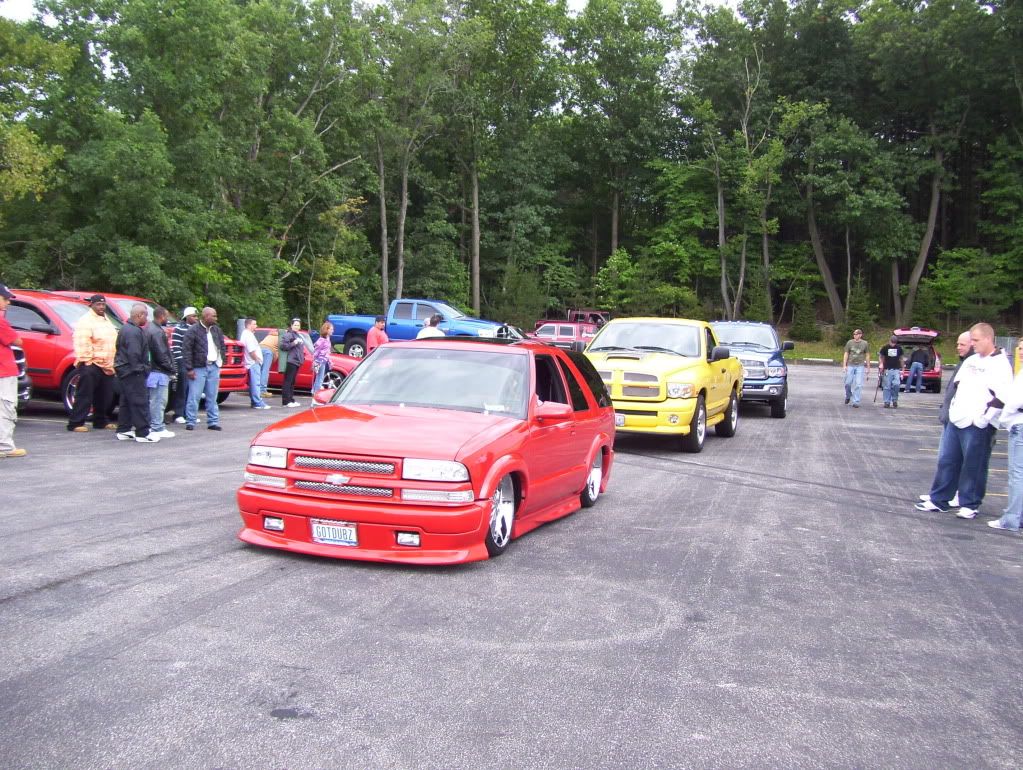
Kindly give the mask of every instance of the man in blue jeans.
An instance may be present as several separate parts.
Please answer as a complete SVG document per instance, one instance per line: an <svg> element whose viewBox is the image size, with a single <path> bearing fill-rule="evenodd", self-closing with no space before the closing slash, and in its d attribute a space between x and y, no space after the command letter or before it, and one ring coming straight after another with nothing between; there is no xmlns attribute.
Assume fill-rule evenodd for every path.
<svg viewBox="0 0 1023 770"><path fill-rule="evenodd" d="M1008 503L1000 519L988 522L989 526L996 529L1019 531L1023 514L1023 371L1018 371L1005 399L1001 413L1002 427L1008 429Z"/></svg>
<svg viewBox="0 0 1023 770"><path fill-rule="evenodd" d="M911 354L908 360L909 368L909 372L906 384L906 392L909 393L915 382L915 392L919 394L923 388L923 371L929 362L930 358L927 348L917 347Z"/></svg>
<svg viewBox="0 0 1023 770"><path fill-rule="evenodd" d="M217 323L217 311L211 307L203 307L200 321L187 330L182 345L183 358L189 390L185 414L187 431L193 431L197 421L200 396L205 395L206 404L207 426L209 430L221 431L217 398L219 388L220 370L226 357L226 347L223 334Z"/></svg>
<svg viewBox="0 0 1023 770"><path fill-rule="evenodd" d="M843 364L845 391L845 404L851 404L855 408L859 408L864 380L869 373L869 345L863 338L863 331L857 328L853 333L853 338L847 341L844 349Z"/></svg>
<svg viewBox="0 0 1023 770"><path fill-rule="evenodd" d="M882 380L884 408L897 408L900 388L903 356L903 349L898 343L898 337L892 335L888 344L881 347L878 356L879 376Z"/></svg>
<svg viewBox="0 0 1023 770"><path fill-rule="evenodd" d="M916 504L916 508L923 511L946 512L958 487L959 508L955 515L966 520L975 518L986 491L986 474L995 431L994 425L999 418L1001 403L998 398L1007 399L1006 392L1012 379L1012 370L1004 351L995 348L993 328L984 322L971 327L970 334L974 354L963 361L954 380L955 392L949 407L949 420L944 429L939 445L937 466L927 499Z"/></svg>

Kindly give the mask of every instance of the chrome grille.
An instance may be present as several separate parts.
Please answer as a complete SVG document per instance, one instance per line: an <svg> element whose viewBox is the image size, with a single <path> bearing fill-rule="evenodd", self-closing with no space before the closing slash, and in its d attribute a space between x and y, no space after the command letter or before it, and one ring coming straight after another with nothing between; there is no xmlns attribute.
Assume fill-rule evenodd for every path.
<svg viewBox="0 0 1023 770"><path fill-rule="evenodd" d="M622 387L621 391L623 396L629 397L646 398L654 398L660 396L660 388L647 386L626 386Z"/></svg>
<svg viewBox="0 0 1023 770"><path fill-rule="evenodd" d="M602 380L608 382L612 380L612 371L598 370L598 373Z"/></svg>
<svg viewBox="0 0 1023 770"><path fill-rule="evenodd" d="M641 383L646 382L650 382L657 383L659 380L658 376L644 373L632 372L627 371L623 373L623 380L630 382L637 382Z"/></svg>
<svg viewBox="0 0 1023 770"><path fill-rule="evenodd" d="M294 460L294 466L301 468L312 468L319 469L389 475L394 473L395 467L393 463L360 461L307 456L297 456Z"/></svg>
<svg viewBox="0 0 1023 770"><path fill-rule="evenodd" d="M331 484L323 482L296 481L293 486L299 489L322 492L360 496L377 497L393 497L393 490L389 488Z"/></svg>
<svg viewBox="0 0 1023 770"><path fill-rule="evenodd" d="M744 359L740 358L740 362L744 370L744 377L748 379L765 379L767 376L765 365L763 361L752 359Z"/></svg>

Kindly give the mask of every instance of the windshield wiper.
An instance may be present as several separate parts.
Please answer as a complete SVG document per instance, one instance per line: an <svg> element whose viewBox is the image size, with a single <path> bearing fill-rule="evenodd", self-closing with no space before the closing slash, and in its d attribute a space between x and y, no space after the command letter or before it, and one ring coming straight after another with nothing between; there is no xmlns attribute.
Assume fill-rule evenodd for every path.
<svg viewBox="0 0 1023 770"><path fill-rule="evenodd" d="M600 347L591 348L590 352L604 351L615 350L631 350L631 348L624 347L618 346L598 346Z"/></svg>
<svg viewBox="0 0 1023 770"><path fill-rule="evenodd" d="M667 353L675 355L683 355L675 350L662 347L654 346L648 346L644 345L642 346L635 346L635 349L640 350L650 350L648 351Z"/></svg>

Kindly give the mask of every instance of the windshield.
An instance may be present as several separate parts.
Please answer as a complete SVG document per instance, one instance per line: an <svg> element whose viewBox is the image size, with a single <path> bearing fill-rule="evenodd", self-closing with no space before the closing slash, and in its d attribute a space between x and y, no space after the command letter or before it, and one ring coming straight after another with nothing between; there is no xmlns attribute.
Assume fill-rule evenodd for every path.
<svg viewBox="0 0 1023 770"><path fill-rule="evenodd" d="M590 344L588 352L610 352L616 350L635 350L672 353L687 357L700 357L701 327L678 324L660 323L652 321L640 322L625 322L617 321L604 326Z"/></svg>
<svg viewBox="0 0 1023 770"><path fill-rule="evenodd" d="M489 351L453 350L449 347L420 346L415 348L381 347L355 369L335 395L333 403L353 405L382 404L501 414L523 420L526 415L529 375L529 358L525 355Z"/></svg>
<svg viewBox="0 0 1023 770"><path fill-rule="evenodd" d="M772 350L779 349L777 337L773 329L769 326L745 324L735 324L729 323L715 324L711 324L721 345L748 344Z"/></svg>
<svg viewBox="0 0 1023 770"><path fill-rule="evenodd" d="M446 320L451 320L465 317L465 314L447 304L438 302L433 302L429 303L436 309L436 312L444 316Z"/></svg>
<svg viewBox="0 0 1023 770"><path fill-rule="evenodd" d="M89 305L79 302L67 300L55 300L51 299L48 304L60 317L67 325L73 328L78 321L86 312L90 312ZM123 325L119 318L116 317L108 307L106 313L106 317L113 323L115 327L119 328Z"/></svg>
<svg viewBox="0 0 1023 770"><path fill-rule="evenodd" d="M126 319L130 317L131 308L134 304L139 303L143 304L147 310L147 323L153 320L155 305L149 302L135 299L107 299L108 306L112 305L116 307L118 316ZM167 324L172 325L177 323L177 319L168 312Z"/></svg>

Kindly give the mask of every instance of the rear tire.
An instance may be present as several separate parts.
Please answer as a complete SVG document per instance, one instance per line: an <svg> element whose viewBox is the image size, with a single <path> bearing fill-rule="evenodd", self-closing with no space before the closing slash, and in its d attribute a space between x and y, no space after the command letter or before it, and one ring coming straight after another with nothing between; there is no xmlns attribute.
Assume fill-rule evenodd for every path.
<svg viewBox="0 0 1023 770"><path fill-rule="evenodd" d="M580 496L580 500L582 507L587 508L591 507L596 503L600 493L600 488L603 475L603 454L602 450L598 449L588 472L585 486Z"/></svg>
<svg viewBox="0 0 1023 770"><path fill-rule="evenodd" d="M220 392L217 396L217 403L222 404L230 396L230 392Z"/></svg>
<svg viewBox="0 0 1023 770"><path fill-rule="evenodd" d="M690 425L690 430L689 434L682 437L681 443L681 447L684 452L691 453L700 453L703 447L707 429L706 423L707 419L706 414L705 400L702 393L698 398L695 412Z"/></svg>
<svg viewBox="0 0 1023 770"><path fill-rule="evenodd" d="M366 354L366 337L359 335L354 335L346 339L344 346L344 353L355 358L363 358Z"/></svg>
<svg viewBox="0 0 1023 770"><path fill-rule="evenodd" d="M330 370L324 376L322 387L326 389L338 389L343 382L345 378L344 374L338 371Z"/></svg>
<svg viewBox="0 0 1023 770"><path fill-rule="evenodd" d="M70 369L63 377L61 381L60 391L61 399L67 414L71 414L80 379L80 374L77 367Z"/></svg>
<svg viewBox="0 0 1023 770"><path fill-rule="evenodd" d="M933 392L937 394L941 394L942 384L940 379L938 379L935 384L933 388Z"/></svg>

